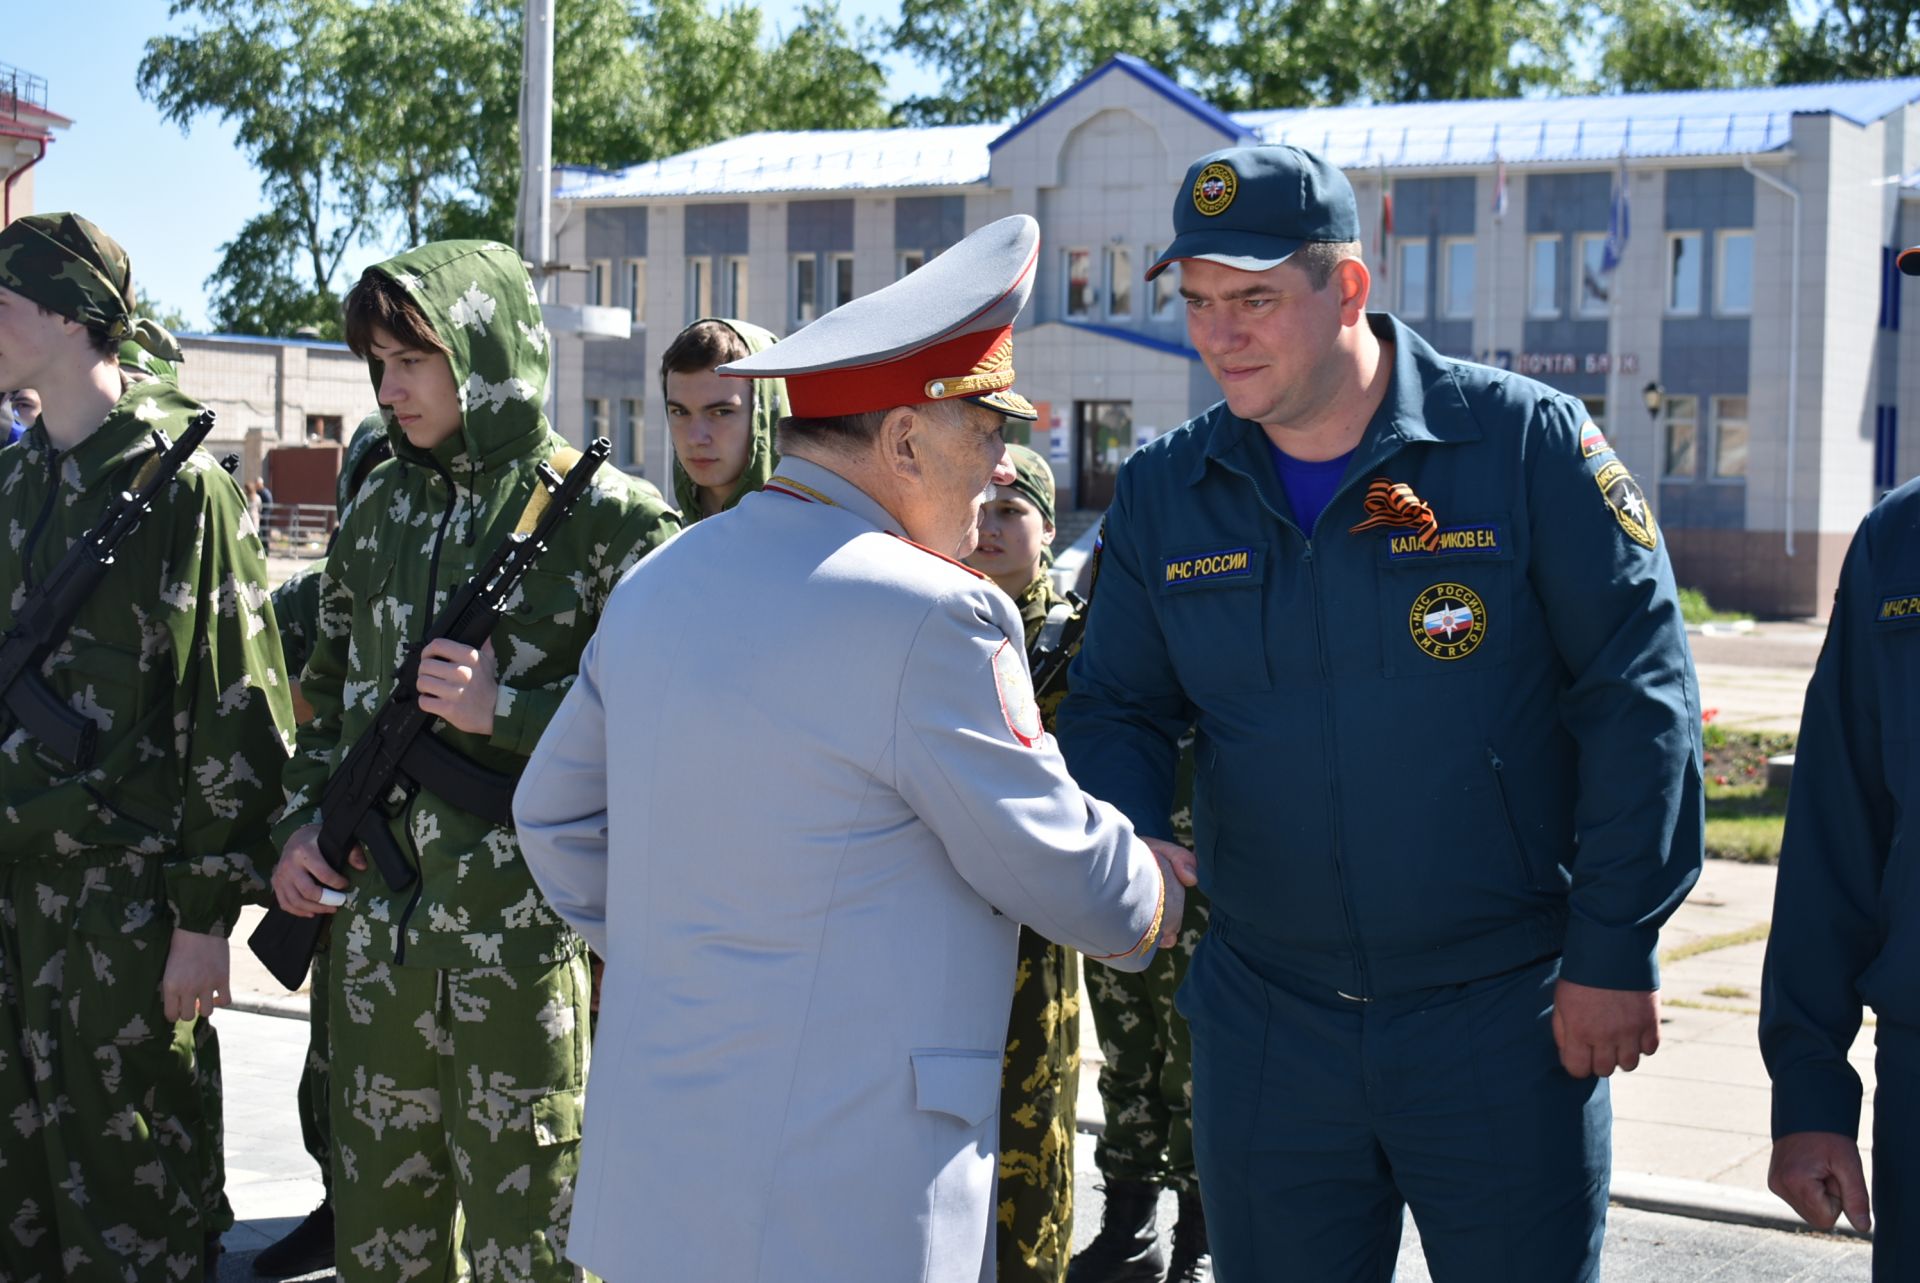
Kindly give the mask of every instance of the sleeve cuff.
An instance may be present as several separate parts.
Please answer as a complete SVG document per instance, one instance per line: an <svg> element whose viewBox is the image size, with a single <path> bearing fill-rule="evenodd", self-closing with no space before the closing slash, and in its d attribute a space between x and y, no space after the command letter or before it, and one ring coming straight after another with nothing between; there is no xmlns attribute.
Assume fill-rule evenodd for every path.
<svg viewBox="0 0 1920 1283"><path fill-rule="evenodd" d="M240 880L230 875L232 862L225 857L207 856L167 864L164 873L167 898L176 928L192 933L226 938L231 932L244 892Z"/></svg>
<svg viewBox="0 0 1920 1283"><path fill-rule="evenodd" d="M1659 989L1658 931L1657 927L1609 928L1582 920L1577 914L1568 923L1560 978L1588 987L1640 992Z"/></svg>
<svg viewBox="0 0 1920 1283"><path fill-rule="evenodd" d="M542 688L520 689L502 684L498 688L494 713L494 724L489 743L493 746L523 757L531 756L547 726L557 712L565 694L565 689Z"/></svg>
<svg viewBox="0 0 1920 1283"><path fill-rule="evenodd" d="M1827 1132L1858 1139L1863 1090L1859 1076L1845 1060L1801 1064L1774 1078L1772 1105L1772 1134L1774 1139L1800 1132Z"/></svg>

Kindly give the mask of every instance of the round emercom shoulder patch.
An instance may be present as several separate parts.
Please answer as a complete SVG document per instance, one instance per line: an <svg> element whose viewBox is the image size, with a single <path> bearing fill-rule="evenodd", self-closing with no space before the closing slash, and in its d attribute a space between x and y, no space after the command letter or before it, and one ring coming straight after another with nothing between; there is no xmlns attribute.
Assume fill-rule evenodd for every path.
<svg viewBox="0 0 1920 1283"><path fill-rule="evenodd" d="M1443 582L1428 587L1417 596L1410 611L1409 625L1412 638L1421 651L1433 658L1441 660L1458 660L1472 653L1486 638L1487 620L1483 601L1473 590L1459 583Z"/></svg>
<svg viewBox="0 0 1920 1283"><path fill-rule="evenodd" d="M1197 177L1192 195L1195 207L1202 214L1210 217L1220 214L1229 207L1237 193L1238 181L1236 173L1225 163L1215 162L1206 166Z"/></svg>
<svg viewBox="0 0 1920 1283"><path fill-rule="evenodd" d="M1003 640L993 656L993 667L999 699L1008 728L1020 743L1031 748L1044 734L1040 713L1032 688L1023 653L1015 648L1011 641Z"/></svg>

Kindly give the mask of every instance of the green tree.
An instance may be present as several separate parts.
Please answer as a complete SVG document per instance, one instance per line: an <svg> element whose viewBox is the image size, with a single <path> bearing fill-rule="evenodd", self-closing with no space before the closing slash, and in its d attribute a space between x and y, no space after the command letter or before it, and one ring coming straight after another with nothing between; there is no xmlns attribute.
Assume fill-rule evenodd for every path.
<svg viewBox="0 0 1920 1283"><path fill-rule="evenodd" d="M1840 79L1892 78L1920 74L1920 4L1910 0L1826 0L1805 24L1795 24L1779 32L1782 52L1779 78L1788 84Z"/></svg>
<svg viewBox="0 0 1920 1283"><path fill-rule="evenodd" d="M1602 0L1593 11L1596 29L1605 32L1599 55L1600 86L1613 91L1639 92L1732 87L1769 83L1778 75L1782 51L1780 36L1794 36L1787 5L1772 0Z"/></svg>
<svg viewBox="0 0 1920 1283"><path fill-rule="evenodd" d="M304 281L299 268L298 230L277 204L249 220L234 237L220 247L221 259L209 279L211 327L218 332L285 336L304 326L314 326L324 338L339 339L342 333L340 301L330 284L315 288Z"/></svg>

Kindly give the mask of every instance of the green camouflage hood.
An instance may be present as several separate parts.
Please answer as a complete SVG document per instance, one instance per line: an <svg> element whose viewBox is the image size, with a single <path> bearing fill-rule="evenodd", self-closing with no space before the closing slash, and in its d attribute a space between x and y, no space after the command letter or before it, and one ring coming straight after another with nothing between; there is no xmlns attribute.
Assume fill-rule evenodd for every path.
<svg viewBox="0 0 1920 1283"><path fill-rule="evenodd" d="M369 473L382 460L393 456L387 419L384 412L377 412L366 417L358 426L343 452L340 470L336 483L336 513L342 517L356 490L356 476L364 471ZM382 451L370 466L367 461L375 451ZM359 480L364 483L365 477L360 475Z"/></svg>
<svg viewBox="0 0 1920 1283"><path fill-rule="evenodd" d="M131 340L154 355L175 363L183 358L173 337L155 322L134 316L135 293L129 257L121 246L90 221L70 212L19 217L0 231L0 284L69 320L102 329L115 341Z"/></svg>
<svg viewBox="0 0 1920 1283"><path fill-rule="evenodd" d="M464 455L471 465L482 467L524 453L545 441L546 426L542 411L547 389L550 343L532 283L517 253L501 243L484 241L443 241L417 247L372 268L401 286L448 349L454 380L459 390L463 422L460 434L432 451L444 463ZM387 429L397 457L423 463L428 453L411 445L395 423ZM369 356L367 366L377 394L382 377L383 363Z"/></svg>
<svg viewBox="0 0 1920 1283"><path fill-rule="evenodd" d="M177 384L177 361L157 357L135 341L130 339L120 342L118 350L118 362L123 371L140 374L160 381Z"/></svg>
<svg viewBox="0 0 1920 1283"><path fill-rule="evenodd" d="M778 464L775 430L780 420L789 413L785 382L778 378L747 380L751 390L751 441L748 462L735 492L722 506L722 512L732 507L746 495L760 489L773 474ZM701 518L696 485L670 447L674 497L685 524L692 524ZM768 330L745 321L729 318L712 317L693 322L714 321L731 329L746 345L750 356L776 344L779 339ZM665 401L665 378L661 378L662 396Z"/></svg>

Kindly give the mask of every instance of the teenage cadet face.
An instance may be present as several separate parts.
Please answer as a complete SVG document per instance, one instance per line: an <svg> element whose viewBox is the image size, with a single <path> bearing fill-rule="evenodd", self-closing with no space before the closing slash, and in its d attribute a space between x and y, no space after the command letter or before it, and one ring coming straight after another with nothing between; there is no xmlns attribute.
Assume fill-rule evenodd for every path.
<svg viewBox="0 0 1920 1283"><path fill-rule="evenodd" d="M1367 280L1363 266L1342 263L1324 289L1315 290L1306 271L1287 262L1261 272L1247 272L1201 259L1181 263L1188 332L1193 345L1223 390L1229 408L1237 417L1264 425L1292 426L1308 423L1337 396L1344 373L1334 354L1343 326L1363 322Z"/></svg>
<svg viewBox="0 0 1920 1283"><path fill-rule="evenodd" d="M57 360L61 351L85 340L84 329L52 312L44 311L31 300L0 285L0 388L30 387L41 381L38 376Z"/></svg>
<svg viewBox="0 0 1920 1283"><path fill-rule="evenodd" d="M369 353L384 365L377 395L379 404L390 410L409 442L417 448L428 451L460 432L462 419L458 393L447 354L437 351L424 351L402 345L392 334L377 325L370 332Z"/></svg>
<svg viewBox="0 0 1920 1283"><path fill-rule="evenodd" d="M747 400L752 388L748 380L724 377L709 369L690 372L668 372L665 381L668 425L677 459L697 486L718 492L722 500L729 496L747 467L752 445L751 408Z"/></svg>
<svg viewBox="0 0 1920 1283"><path fill-rule="evenodd" d="M917 409L912 445L918 469L915 528L906 532L912 539L945 554L962 560L973 552L978 535L978 514L996 480L1007 483L1014 476L1003 436L1004 415L970 402L955 401Z"/></svg>
<svg viewBox="0 0 1920 1283"><path fill-rule="evenodd" d="M997 485L979 512L977 546L966 563L1005 586L1018 580L1014 593L1022 590L1038 576L1042 552L1053 543L1056 528L1042 517L1039 509L1017 489Z"/></svg>

